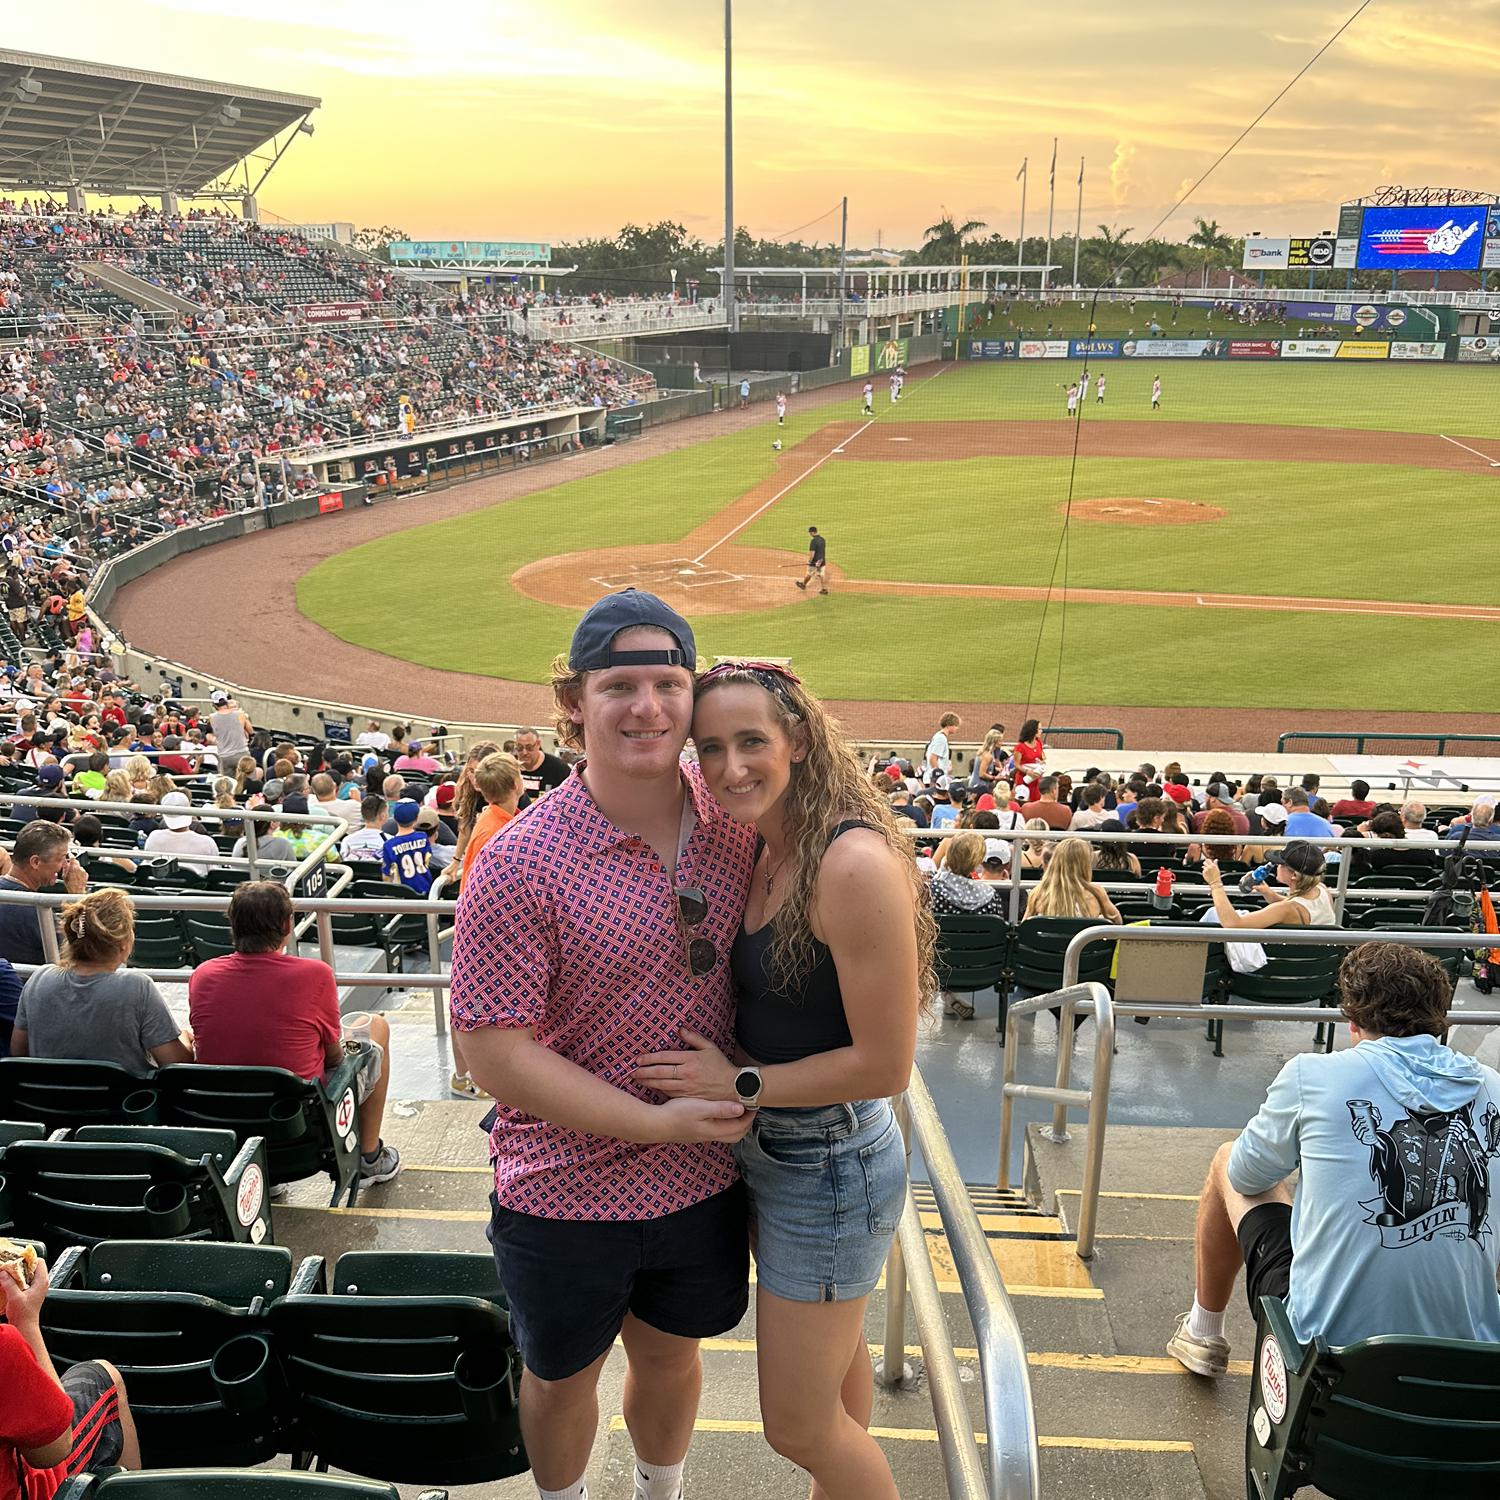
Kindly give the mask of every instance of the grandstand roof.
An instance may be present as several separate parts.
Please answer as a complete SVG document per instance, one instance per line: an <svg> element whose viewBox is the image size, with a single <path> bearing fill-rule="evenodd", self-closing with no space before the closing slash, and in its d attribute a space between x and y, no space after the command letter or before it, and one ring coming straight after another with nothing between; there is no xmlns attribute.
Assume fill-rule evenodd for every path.
<svg viewBox="0 0 1500 1500"><path fill-rule="evenodd" d="M302 123L322 102L315 97L0 49L0 188L32 190L75 187L85 191L158 195L165 191L188 195L199 193L282 132Z"/></svg>

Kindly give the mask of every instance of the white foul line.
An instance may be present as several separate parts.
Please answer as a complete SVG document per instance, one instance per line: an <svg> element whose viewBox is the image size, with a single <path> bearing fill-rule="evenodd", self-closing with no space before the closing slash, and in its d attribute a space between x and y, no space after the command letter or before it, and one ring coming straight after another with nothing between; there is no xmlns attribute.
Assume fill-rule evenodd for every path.
<svg viewBox="0 0 1500 1500"><path fill-rule="evenodd" d="M1440 438L1485 461L1492 468L1500 468L1500 461L1451 437L1440 433Z"/></svg>
<svg viewBox="0 0 1500 1500"><path fill-rule="evenodd" d="M716 550L725 544L754 521L766 510L834 455L844 453L845 447L873 424L875 419L871 418L841 444L816 461L755 510L751 515L732 529L693 560L693 564L700 564Z"/></svg>

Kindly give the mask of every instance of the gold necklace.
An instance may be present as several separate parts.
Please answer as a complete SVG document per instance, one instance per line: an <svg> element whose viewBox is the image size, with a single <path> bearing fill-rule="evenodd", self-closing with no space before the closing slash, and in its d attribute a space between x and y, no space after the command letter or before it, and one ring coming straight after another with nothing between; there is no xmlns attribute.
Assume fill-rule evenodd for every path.
<svg viewBox="0 0 1500 1500"><path fill-rule="evenodd" d="M769 858L767 858L767 868L764 875L765 891L767 898L773 893L774 879L790 857L788 852L772 869L769 865Z"/></svg>

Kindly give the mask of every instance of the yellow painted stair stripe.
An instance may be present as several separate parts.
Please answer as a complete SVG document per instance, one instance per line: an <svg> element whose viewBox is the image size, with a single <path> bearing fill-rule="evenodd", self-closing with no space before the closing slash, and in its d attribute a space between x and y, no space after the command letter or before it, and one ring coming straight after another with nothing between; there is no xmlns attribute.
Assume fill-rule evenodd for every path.
<svg viewBox="0 0 1500 1500"><path fill-rule="evenodd" d="M1003 1275L1017 1283L1006 1287L1012 1296L1103 1298L1103 1292L1092 1287L1084 1264L1076 1258L1069 1242L1036 1242L995 1240L989 1243ZM273 1214L310 1213L392 1220L486 1224L491 1219L488 1213L472 1210L408 1209L358 1206L354 1208L312 1205L276 1204ZM945 1240L934 1238L928 1246L940 1292L957 1294L962 1290ZM1033 1255L1035 1251L1062 1252L1061 1256ZM877 1286L883 1289L885 1281L883 1273ZM757 1280L752 1266L751 1283Z"/></svg>
<svg viewBox="0 0 1500 1500"><path fill-rule="evenodd" d="M1044 1435L1038 1438L1039 1446L1049 1448L1152 1453L1194 1453L1193 1443L1187 1441ZM694 1424L694 1431L717 1434L756 1435L763 1431L761 1422L749 1420L698 1418ZM914 1429L871 1426L868 1432L877 1439L937 1443L939 1435L935 1429ZM611 1433L627 1431L623 1415L610 1417L608 1429ZM975 1440L982 1445L987 1441L986 1433L975 1432Z"/></svg>
<svg viewBox="0 0 1500 1500"><path fill-rule="evenodd" d="M982 1229L987 1233L1011 1232L1043 1235L1064 1233L1063 1228L1059 1218L1034 1215L1008 1215L990 1214L980 1211L977 1216ZM937 1212L919 1210L919 1218L923 1228L928 1231L942 1231L942 1218Z"/></svg>
<svg viewBox="0 0 1500 1500"><path fill-rule="evenodd" d="M1136 1199L1148 1201L1161 1201L1198 1203L1200 1194L1186 1194L1120 1191L1102 1191L1098 1196L1102 1198L1117 1199ZM1079 1197L1082 1190L1072 1189L1056 1189L1056 1196Z"/></svg>
<svg viewBox="0 0 1500 1500"><path fill-rule="evenodd" d="M1027 1354L1028 1364L1033 1368L1104 1374L1159 1376L1186 1376L1190 1374L1176 1359L1166 1356L1138 1356L1034 1351ZM701 1341L701 1348L709 1352L753 1353L757 1346L755 1340L708 1338ZM952 1346L954 1358L974 1363L980 1357L976 1347ZM1249 1376L1252 1367L1251 1361L1230 1361L1229 1374ZM905 1355L921 1358L923 1351L919 1345L905 1345ZM884 1345L871 1342L868 1347L873 1358L878 1358L884 1354Z"/></svg>

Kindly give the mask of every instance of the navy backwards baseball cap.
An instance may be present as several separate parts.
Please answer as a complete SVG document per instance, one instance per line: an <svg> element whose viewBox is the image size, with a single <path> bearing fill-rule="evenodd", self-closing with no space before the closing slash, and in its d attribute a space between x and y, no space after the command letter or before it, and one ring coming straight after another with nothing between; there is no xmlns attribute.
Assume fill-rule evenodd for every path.
<svg viewBox="0 0 1500 1500"><path fill-rule="evenodd" d="M647 592L628 589L602 597L583 615L573 635L567 660L572 671L590 671L629 666L682 666L692 672L696 667L696 643L689 623L661 599ZM642 626L658 628L670 634L678 645L676 650L613 650L612 641L623 630Z"/></svg>

